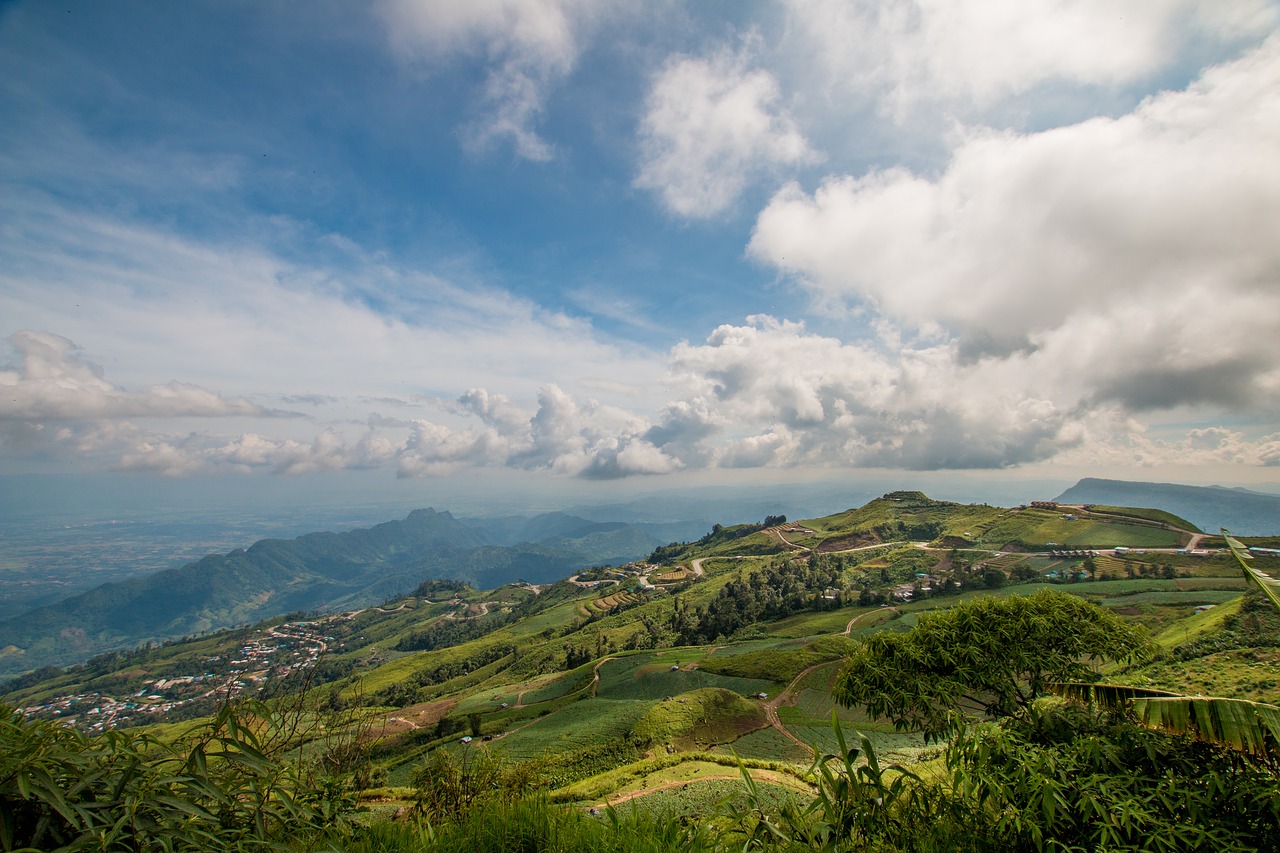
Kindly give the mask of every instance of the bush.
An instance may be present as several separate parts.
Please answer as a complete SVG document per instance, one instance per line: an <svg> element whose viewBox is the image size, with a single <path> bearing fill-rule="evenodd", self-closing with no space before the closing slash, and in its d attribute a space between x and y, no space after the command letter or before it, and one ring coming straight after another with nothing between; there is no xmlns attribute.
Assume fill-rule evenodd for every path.
<svg viewBox="0 0 1280 853"><path fill-rule="evenodd" d="M948 749L947 760L959 789L973 795L999 815L996 825L1023 846L1036 849L1143 850L1280 850L1280 795L1275 768L1235 751L1142 727L1122 717L1052 700L1036 707L1031 714L995 724L986 723L959 734Z"/></svg>

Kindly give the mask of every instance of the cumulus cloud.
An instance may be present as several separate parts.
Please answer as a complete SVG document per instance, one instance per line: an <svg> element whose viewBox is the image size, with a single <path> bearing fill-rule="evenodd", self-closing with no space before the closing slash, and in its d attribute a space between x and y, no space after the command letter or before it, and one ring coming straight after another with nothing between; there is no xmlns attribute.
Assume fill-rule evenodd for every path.
<svg viewBox="0 0 1280 853"><path fill-rule="evenodd" d="M382 0L381 9L393 48L404 58L429 65L453 54L481 54L491 65L484 90L485 115L475 128L474 141L482 145L498 139L509 139L520 156L539 162L551 159L555 149L537 133L536 125L543 112L548 89L571 71L580 52L578 32L592 6L582 0L472 0L462 3L427 0Z"/></svg>
<svg viewBox="0 0 1280 853"><path fill-rule="evenodd" d="M504 396L475 387L443 407L460 423L370 415L361 430L326 426L309 439L259 433L165 432L119 417L0 420L0 446L28 457L68 455L116 469L181 476L214 471L263 471L296 476L324 470L384 468L410 478L445 476L470 468L505 467L592 479L665 474L685 469L765 467L857 467L929 469L990 469L1051 460L1073 464L1201 462L1205 464L1280 465L1280 434L1254 438L1223 428L1197 428L1178 440L1151 438L1117 401L1088 401L1091 385L1069 386L1070 363L1055 352L1020 352L1008 357L961 358L957 342L925 343L892 350L869 341L848 342L810 332L801 324L758 315L743 325L721 325L701 344L682 343L669 354L669 386L678 396L652 418L575 396L552 384L544 387L529 410Z"/></svg>
<svg viewBox="0 0 1280 853"><path fill-rule="evenodd" d="M713 217L732 206L751 180L784 167L814 162L819 159L782 105L778 84L770 72L751 67L747 50L735 52L723 50L707 58L675 57L658 74L649 93L641 123L641 163L635 186L655 191L669 210L687 218Z"/></svg>
<svg viewBox="0 0 1280 853"><path fill-rule="evenodd" d="M1280 386L1280 337L1275 336L1275 318L1280 316L1280 243L1274 235L1280 204L1280 37L1233 62L1209 70L1188 89L1154 96L1120 119L1101 118L1040 133L971 132L940 176L927 177L896 169L829 178L812 194L793 184L778 193L758 218L748 251L822 297L868 307L896 323L940 331L956 344L961 361L1000 363L1019 373L1035 369L1041 385L1066 404L1116 402L1133 412L1179 406L1239 404L1272 407Z"/></svg>
<svg viewBox="0 0 1280 853"><path fill-rule="evenodd" d="M786 0L791 29L800 36L801 50L816 57L839 88L850 88L880 98L885 110L901 117L922 106L943 101L961 107L986 107L1004 97L1029 91L1042 84L1059 81L1079 85L1110 86L1147 78L1171 62L1186 44L1196 39L1223 42L1264 35L1276 25L1276 7L1265 0L1222 0L1210 4L1188 0L1118 5L1105 0L828 0Z"/></svg>
<svg viewBox="0 0 1280 853"><path fill-rule="evenodd" d="M176 381L139 391L127 391L107 381L100 367L87 361L71 340L49 332L21 331L10 336L8 341L16 356L16 363L0 369L0 420L61 420L112 417L198 417L265 416L273 413L242 397L228 398L197 386Z"/></svg>
<svg viewBox="0 0 1280 853"><path fill-rule="evenodd" d="M701 394L722 424L735 425L718 449L719 463L730 467L845 465L879 467L938 468L1000 467L1048 458L1075 440L1068 414L1026 382L992 387L984 365L962 365L952 344L890 353L865 342L849 343L808 332L799 324L756 316L748 326L720 326L703 345L682 345L673 352L673 367L680 380Z"/></svg>

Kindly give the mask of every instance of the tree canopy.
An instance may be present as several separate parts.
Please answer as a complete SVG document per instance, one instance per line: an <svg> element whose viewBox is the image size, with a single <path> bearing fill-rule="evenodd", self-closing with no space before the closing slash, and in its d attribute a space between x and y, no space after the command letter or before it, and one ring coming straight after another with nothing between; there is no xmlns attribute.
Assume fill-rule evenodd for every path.
<svg viewBox="0 0 1280 853"><path fill-rule="evenodd" d="M1080 681L1089 676L1093 664L1109 661L1125 662L1149 654L1151 647L1146 630L1076 596L1045 590L1030 596L986 597L959 604L945 611L922 615L917 626L907 633L880 632L860 642L852 653L833 690L836 699L846 706L863 705L874 718L891 718L898 729L922 730L931 738L946 732L953 712L980 712L999 718L1028 708L1049 682Z"/></svg>

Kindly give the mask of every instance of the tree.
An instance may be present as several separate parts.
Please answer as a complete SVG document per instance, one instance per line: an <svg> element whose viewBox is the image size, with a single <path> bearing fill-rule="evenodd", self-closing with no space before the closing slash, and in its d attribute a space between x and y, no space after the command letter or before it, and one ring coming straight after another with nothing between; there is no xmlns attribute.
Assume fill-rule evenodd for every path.
<svg viewBox="0 0 1280 853"><path fill-rule="evenodd" d="M950 729L954 712L978 711L997 717L1027 710L1049 682L1080 681L1090 672L1092 662L1127 661L1147 655L1152 649L1144 628L1127 624L1118 616L1075 596L1044 590L1030 596L987 597L965 602L943 612L922 615L917 626L906 634L878 633L861 641L852 653L833 690L836 699L846 706L863 705L873 718L890 718L898 730L918 730L935 739Z"/></svg>

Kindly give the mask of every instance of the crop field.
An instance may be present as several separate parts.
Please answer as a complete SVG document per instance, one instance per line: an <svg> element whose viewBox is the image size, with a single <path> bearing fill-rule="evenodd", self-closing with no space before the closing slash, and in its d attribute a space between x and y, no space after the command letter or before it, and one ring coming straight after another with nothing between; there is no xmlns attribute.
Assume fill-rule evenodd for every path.
<svg viewBox="0 0 1280 853"><path fill-rule="evenodd" d="M1192 615L1177 625L1157 633L1154 638L1157 643L1166 649L1197 639L1207 633L1221 629L1223 621L1228 617L1239 613L1243 599L1239 599L1216 606L1211 610Z"/></svg>
<svg viewBox="0 0 1280 853"><path fill-rule="evenodd" d="M840 636L826 636L811 643L801 644L793 643L791 648L763 649L731 657L710 659L702 664L702 669L722 674L754 679L763 679L786 685L805 669L821 662L844 658L853 646L852 641Z"/></svg>
<svg viewBox="0 0 1280 853"><path fill-rule="evenodd" d="M1141 592L1172 592L1178 589L1176 581L1170 579L1134 578L1112 580L1083 582L1061 586L1061 590L1076 593L1076 586L1085 594L1091 597L1102 597L1123 596Z"/></svg>
<svg viewBox="0 0 1280 853"><path fill-rule="evenodd" d="M552 791L549 798L556 803L575 803L581 806L604 805L606 801L619 804L623 796L639 794L637 799L653 795L662 790L681 788L688 784L717 780L741 782L741 766L746 765L755 782L777 785L804 793L810 790L808 785L797 778L794 768L784 763L735 757L718 752L701 751L672 755L662 755L622 765Z"/></svg>
<svg viewBox="0 0 1280 853"><path fill-rule="evenodd" d="M694 576L692 572L681 567L675 570L652 575L650 579L652 583L678 583Z"/></svg>
<svg viewBox="0 0 1280 853"><path fill-rule="evenodd" d="M656 790L637 797L617 808L621 809L632 808L655 815L694 819L710 817L724 813L725 809L732 811L734 801L745 795L745 784L733 769L711 765L716 778L692 779L672 787L665 787L665 783L653 777L645 782ZM756 780L757 790L766 808L778 809L789 800L795 800L799 794L794 788L763 780Z"/></svg>
<svg viewBox="0 0 1280 853"><path fill-rule="evenodd" d="M671 745L682 750L703 748L731 742L746 733L760 729L768 724L761 704L731 691L717 688L689 692L654 704L634 728L634 732L641 740L660 745Z"/></svg>
<svg viewBox="0 0 1280 853"><path fill-rule="evenodd" d="M582 601L575 599L560 603L546 610L523 619L513 627L519 629L511 632L520 636L535 635L548 629L557 628L574 621L574 612Z"/></svg>
<svg viewBox="0 0 1280 853"><path fill-rule="evenodd" d="M1248 581L1242 576L1236 577L1211 577L1183 578L1175 580L1178 590L1198 590L1211 589L1244 591L1249 585Z"/></svg>
<svg viewBox="0 0 1280 853"><path fill-rule="evenodd" d="M744 695L776 690L776 685L769 681L718 675L700 670L672 670L671 665L680 665L672 657L660 658L647 654L606 661L600 668L600 680L597 695L604 698L654 701L705 687L722 687Z"/></svg>
<svg viewBox="0 0 1280 853"><path fill-rule="evenodd" d="M454 713L462 715L474 712L482 712L491 711L505 702L510 706L515 705L518 691L512 686L503 686L489 690L478 691L462 699L454 708Z"/></svg>
<svg viewBox="0 0 1280 853"><path fill-rule="evenodd" d="M800 613L772 623L765 628L770 636L779 637L796 638L843 632L851 619L863 613L869 612L869 607L849 606L835 610L812 613Z"/></svg>
<svg viewBox="0 0 1280 853"><path fill-rule="evenodd" d="M521 702L525 705L531 705L549 701L567 696L588 686L593 680L594 664L585 664L577 668L526 692Z"/></svg>
<svg viewBox="0 0 1280 853"><path fill-rule="evenodd" d="M1198 531L1199 529L1186 520L1166 511L1155 509L1107 506L1103 505L1090 505L1089 511L1147 520L1162 524L1167 524L1189 530Z"/></svg>
<svg viewBox="0 0 1280 853"><path fill-rule="evenodd" d="M801 747L783 735L774 728L769 727L745 735L727 745L716 747L713 751L728 755L735 755L745 758L806 764L812 759L810 750Z"/></svg>
<svg viewBox="0 0 1280 853"><path fill-rule="evenodd" d="M1191 606L1203 604L1219 604L1240 597L1241 590L1222 590L1204 589L1197 590L1162 592L1140 592L1127 595L1099 599L1098 603L1107 607L1119 607L1149 605L1166 606Z"/></svg>
<svg viewBox="0 0 1280 853"><path fill-rule="evenodd" d="M569 704L494 742L494 748L518 760L529 759L545 753L556 754L605 744L623 737L654 703L644 700L596 698L586 698Z"/></svg>
<svg viewBox="0 0 1280 853"><path fill-rule="evenodd" d="M786 638L767 638L735 642L714 648L705 657L712 658L718 658L731 657L756 651L802 647L805 643L804 639Z"/></svg>
<svg viewBox="0 0 1280 853"><path fill-rule="evenodd" d="M521 704L530 705L561 698L587 686L592 680L592 665L588 664L569 672L542 676L519 683L498 685L484 688L463 699L455 708L455 713L464 714L476 711L488 711L503 703L514 706L524 693Z"/></svg>
<svg viewBox="0 0 1280 853"><path fill-rule="evenodd" d="M620 605L636 603L642 600L641 597L630 592L622 591L595 600L590 603L589 607L597 611L606 612Z"/></svg>
<svg viewBox="0 0 1280 853"><path fill-rule="evenodd" d="M995 524L982 536L986 542L1001 542L1015 539L1044 546L1051 542L1069 548L1109 548L1118 546L1148 548L1178 548L1185 540L1187 536L1169 530L1120 521L1097 521L1084 518L1069 520L1059 513L1034 510L1026 510Z"/></svg>

